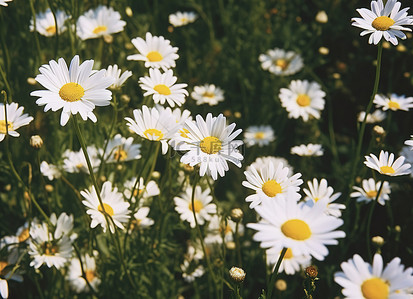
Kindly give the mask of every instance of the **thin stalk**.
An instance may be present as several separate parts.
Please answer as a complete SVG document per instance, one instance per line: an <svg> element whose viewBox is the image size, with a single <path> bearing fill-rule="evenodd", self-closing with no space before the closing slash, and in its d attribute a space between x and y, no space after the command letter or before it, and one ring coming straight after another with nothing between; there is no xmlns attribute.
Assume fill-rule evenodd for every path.
<svg viewBox="0 0 413 299"><path fill-rule="evenodd" d="M73 244L73 246L75 250L77 256L79 260L81 269L82 277L86 282L86 283L91 291L96 297L97 295L97 294L93 287L91 285L87 278L86 273L84 270L83 262L81 258L81 255L79 250L75 244Z"/></svg>
<svg viewBox="0 0 413 299"><path fill-rule="evenodd" d="M236 223L235 236L236 252L238 265L242 268L242 264L241 249L239 239L239 222Z"/></svg>
<svg viewBox="0 0 413 299"><path fill-rule="evenodd" d="M274 269L274 270L271 275L268 282L266 298L269 299L271 299L272 293L273 288L275 284L275 280L278 274L279 269L282 261L288 248L283 248L280 254L280 256Z"/></svg>
<svg viewBox="0 0 413 299"><path fill-rule="evenodd" d="M30 0L30 8L32 13L33 19L33 24L34 28L33 33L35 38L35 42L38 54L39 61L41 61L41 50L39 41L38 36L38 34L36 26L36 12L34 6L33 0Z"/></svg>
<svg viewBox="0 0 413 299"><path fill-rule="evenodd" d="M12 90L7 79L7 77L6 73L1 64L0 65L0 73L5 85L10 99L12 99ZM11 103L11 100L10 101Z"/></svg>
<svg viewBox="0 0 413 299"><path fill-rule="evenodd" d="M370 208L367 221L366 233L366 237L367 253L369 260L372 261L371 245L369 244L371 243L370 236L370 231L371 223L373 212L381 192L383 187L384 181L381 181L381 183L376 196L375 200Z"/></svg>
<svg viewBox="0 0 413 299"><path fill-rule="evenodd" d="M51 0L47 0L48 3L54 19L55 23L55 49L54 54L55 58L57 58L58 52L59 40L58 25L57 21L56 12L54 8L53 3L51 3Z"/></svg>

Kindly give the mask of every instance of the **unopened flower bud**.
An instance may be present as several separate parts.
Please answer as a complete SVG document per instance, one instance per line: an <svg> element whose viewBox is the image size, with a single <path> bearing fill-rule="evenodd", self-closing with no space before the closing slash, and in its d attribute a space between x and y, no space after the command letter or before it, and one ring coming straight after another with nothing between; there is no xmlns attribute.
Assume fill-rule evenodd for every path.
<svg viewBox="0 0 413 299"><path fill-rule="evenodd" d="M106 34L103 36L104 41L109 44L113 42L113 38L114 39L112 35Z"/></svg>
<svg viewBox="0 0 413 299"><path fill-rule="evenodd" d="M4 191L10 191L11 189L11 184L7 184L4 189L6 190Z"/></svg>
<svg viewBox="0 0 413 299"><path fill-rule="evenodd" d="M30 144L33 148L40 149L42 147L43 143L43 142L42 138L38 135L34 135L32 136L31 136L30 140Z"/></svg>
<svg viewBox="0 0 413 299"><path fill-rule="evenodd" d="M383 246L384 242L384 239L380 236L374 236L373 238L372 236L372 241L374 245L375 245L379 248Z"/></svg>
<svg viewBox="0 0 413 299"><path fill-rule="evenodd" d="M395 228L394 228L396 232L401 232L401 227L398 225L396 225Z"/></svg>
<svg viewBox="0 0 413 299"><path fill-rule="evenodd" d="M229 242L225 242L227 243L225 244L227 249L232 250L233 250L237 247L236 246L235 242L231 241L227 241Z"/></svg>
<svg viewBox="0 0 413 299"><path fill-rule="evenodd" d="M152 176L155 180L156 179L160 178L161 174L159 173L161 172L155 171L153 173L152 171Z"/></svg>
<svg viewBox="0 0 413 299"><path fill-rule="evenodd" d="M232 267L229 271L230 276L234 281L239 282L243 282L245 278L246 274L244 270L241 268L236 267Z"/></svg>
<svg viewBox="0 0 413 299"><path fill-rule="evenodd" d="M243 217L243 211L239 208L235 208L231 210L231 219L235 222L240 222Z"/></svg>
<svg viewBox="0 0 413 299"><path fill-rule="evenodd" d="M317 267L312 265L313 266L310 266L305 269L305 273L308 277L313 279L317 278L318 274L318 270Z"/></svg>
<svg viewBox="0 0 413 299"><path fill-rule="evenodd" d="M45 186L45 190L50 193L50 191L51 193L54 189L53 185L47 184Z"/></svg>
<svg viewBox="0 0 413 299"><path fill-rule="evenodd" d="M130 101L130 96L126 95L127 94L122 94L120 98L122 102L127 103L131 102Z"/></svg>
<svg viewBox="0 0 413 299"><path fill-rule="evenodd" d="M326 47L320 47L319 49L319 53L323 55L328 55L329 53L329 49Z"/></svg>
<svg viewBox="0 0 413 299"><path fill-rule="evenodd" d="M237 111L238 112L234 112L234 117L237 118L241 118L242 116L242 114L241 113Z"/></svg>
<svg viewBox="0 0 413 299"><path fill-rule="evenodd" d="M385 133L385 132L384 128L378 125L375 125L373 128L374 133L378 135L384 135Z"/></svg>
<svg viewBox="0 0 413 299"><path fill-rule="evenodd" d="M319 11L316 16L315 19L317 22L322 23L327 23L328 21L328 16L325 11Z"/></svg>
<svg viewBox="0 0 413 299"><path fill-rule="evenodd" d="M281 279L280 279L276 281L275 284L276 289L280 291L285 291L287 288L287 284L285 280Z"/></svg>
<svg viewBox="0 0 413 299"><path fill-rule="evenodd" d="M131 8L132 7L127 6L125 9L125 12L128 17L132 17L133 16L133 12Z"/></svg>
<svg viewBox="0 0 413 299"><path fill-rule="evenodd" d="M37 81L35 80L36 79L32 77L28 77L27 79L27 83L31 85L36 85L37 83Z"/></svg>

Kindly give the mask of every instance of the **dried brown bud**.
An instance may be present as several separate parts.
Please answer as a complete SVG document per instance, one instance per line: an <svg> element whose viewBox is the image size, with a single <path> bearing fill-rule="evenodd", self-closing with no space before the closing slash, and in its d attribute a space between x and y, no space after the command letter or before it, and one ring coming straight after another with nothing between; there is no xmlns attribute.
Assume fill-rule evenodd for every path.
<svg viewBox="0 0 413 299"><path fill-rule="evenodd" d="M318 271L317 267L312 265L312 266L307 267L305 270L306 275L310 278L315 279L313 278L317 278L318 274Z"/></svg>

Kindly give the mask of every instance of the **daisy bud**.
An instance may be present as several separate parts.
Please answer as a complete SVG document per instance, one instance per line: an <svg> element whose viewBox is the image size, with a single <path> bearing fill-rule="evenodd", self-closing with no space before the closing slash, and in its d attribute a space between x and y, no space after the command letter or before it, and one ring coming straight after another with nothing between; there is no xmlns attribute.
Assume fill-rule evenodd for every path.
<svg viewBox="0 0 413 299"><path fill-rule="evenodd" d="M389 42L385 41L383 43L383 48L387 49L391 48L391 44Z"/></svg>
<svg viewBox="0 0 413 299"><path fill-rule="evenodd" d="M30 197L28 192L26 190L24 193L24 199L28 201L30 201Z"/></svg>
<svg viewBox="0 0 413 299"><path fill-rule="evenodd" d="M327 23L328 21L328 16L325 11L319 11L316 16L315 19L317 22L322 23Z"/></svg>
<svg viewBox="0 0 413 299"><path fill-rule="evenodd" d="M231 241L228 241L226 244L226 248L230 250L234 250L236 247L236 246L235 242Z"/></svg>
<svg viewBox="0 0 413 299"><path fill-rule="evenodd" d="M30 77L28 78L27 79L27 83L31 85L36 85L37 83L38 82L34 79L36 78Z"/></svg>
<svg viewBox="0 0 413 299"><path fill-rule="evenodd" d="M53 185L48 184L46 185L45 186L45 190L50 193L50 191L51 193L54 189Z"/></svg>
<svg viewBox="0 0 413 299"><path fill-rule="evenodd" d="M375 236L373 237L372 238L372 242L378 249L384 245L384 239L380 236Z"/></svg>
<svg viewBox="0 0 413 299"><path fill-rule="evenodd" d="M240 268L236 267L232 267L229 271L230 276L234 281L239 282L243 282L245 278L246 274L244 270Z"/></svg>
<svg viewBox="0 0 413 299"><path fill-rule="evenodd" d="M400 44L396 47L396 49L397 51L402 52L406 52L407 50L407 49L404 45Z"/></svg>
<svg viewBox="0 0 413 299"><path fill-rule="evenodd" d="M401 227L398 225L396 225L394 229L395 229L395 231L399 233L400 231L401 233Z"/></svg>
<svg viewBox="0 0 413 299"><path fill-rule="evenodd" d="M11 189L11 184L7 184L4 189L6 190L4 191L10 191Z"/></svg>
<svg viewBox="0 0 413 299"><path fill-rule="evenodd" d="M38 135L34 135L32 136L31 136L30 140L30 144L33 148L40 149L42 147L43 143L43 142L42 138Z"/></svg>
<svg viewBox="0 0 413 299"><path fill-rule="evenodd" d="M243 211L239 208L235 208L231 210L231 219L235 222L240 222L243 217Z"/></svg>
<svg viewBox="0 0 413 299"><path fill-rule="evenodd" d="M326 47L320 47L319 49L319 53L323 55L328 55L329 53L329 49Z"/></svg>
<svg viewBox="0 0 413 299"><path fill-rule="evenodd" d="M155 179L156 179L160 178L161 174L159 173L161 172L155 171L152 173L152 177Z"/></svg>
<svg viewBox="0 0 413 299"><path fill-rule="evenodd" d="M375 125L373 128L374 133L380 136L380 135L384 135L385 133L385 132L384 128L378 125Z"/></svg>
<svg viewBox="0 0 413 299"><path fill-rule="evenodd" d="M132 17L133 16L133 12L131 8L132 7L127 6L125 9L125 12L128 17Z"/></svg>
<svg viewBox="0 0 413 299"><path fill-rule="evenodd" d="M234 112L234 117L237 118L241 118L242 116L242 114L241 113L237 111L238 112Z"/></svg>
<svg viewBox="0 0 413 299"><path fill-rule="evenodd" d="M287 284L285 280L281 279L280 279L276 281L275 284L276 289L280 291L285 291L287 288Z"/></svg>
<svg viewBox="0 0 413 299"><path fill-rule="evenodd" d="M104 41L109 44L113 42L113 36L109 34L107 34L103 36Z"/></svg>
<svg viewBox="0 0 413 299"><path fill-rule="evenodd" d="M317 278L318 274L318 270L317 267L312 265L312 266L307 267L305 270L305 274L310 278L313 278L311 279Z"/></svg>
<svg viewBox="0 0 413 299"><path fill-rule="evenodd" d="M124 94L122 95L121 95L120 99L125 103L129 103L130 101L130 96L129 96L125 94Z"/></svg>

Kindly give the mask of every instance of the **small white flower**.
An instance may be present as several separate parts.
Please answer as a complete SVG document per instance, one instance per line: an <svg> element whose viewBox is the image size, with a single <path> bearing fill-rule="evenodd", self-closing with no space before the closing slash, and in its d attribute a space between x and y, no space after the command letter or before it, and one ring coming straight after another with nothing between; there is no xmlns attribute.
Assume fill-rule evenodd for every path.
<svg viewBox="0 0 413 299"><path fill-rule="evenodd" d="M107 163L123 162L137 159L141 159L140 150L141 144L133 144L133 137L126 138L121 136L120 134L116 134L113 139L109 140L106 150L105 159Z"/></svg>
<svg viewBox="0 0 413 299"><path fill-rule="evenodd" d="M288 168L289 170L288 174L289 176L292 174L293 170L292 166L291 166L285 158L279 157L269 156L266 156L262 157L258 157L251 165L246 167L246 171L248 171L253 167L256 169L260 169L264 167L270 163L272 163L276 169L278 166L278 164L282 163L284 167Z"/></svg>
<svg viewBox="0 0 413 299"><path fill-rule="evenodd" d="M367 180L362 180L362 187L352 186L355 191L350 194L350 197L357 197L357 202L361 202L363 201L367 202L373 201L376 199L378 191L380 187L381 183L380 181L376 182L372 177ZM384 206L385 205L385 201L390 199L389 195L391 192L390 186L388 182L384 180L382 189L378 199L378 203Z"/></svg>
<svg viewBox="0 0 413 299"><path fill-rule="evenodd" d="M86 159L81 148L79 151L75 152L70 150L66 150L63 154L63 170L70 173L76 173L83 172L88 174L89 172ZM100 159L98 158L99 150L94 146L88 146L87 149L88 154L93 170L96 171L100 164Z"/></svg>
<svg viewBox="0 0 413 299"><path fill-rule="evenodd" d="M367 115L366 123L375 123L382 122L386 117L386 113L381 110L376 110L372 113ZM365 111L361 111L358 116L358 120L359 122L363 122L365 117Z"/></svg>
<svg viewBox="0 0 413 299"><path fill-rule="evenodd" d="M40 172L41 172L43 176L45 176L51 181L55 179L57 179L61 177L61 173L58 167L52 164L48 164L46 161L42 161L40 165Z"/></svg>
<svg viewBox="0 0 413 299"><path fill-rule="evenodd" d="M86 292L90 291L90 290L85 279L84 280L80 262L78 258L73 258L69 266L68 271L68 275L67 279L72 289L77 293ZM94 257L86 254L82 258L83 271L85 272L85 275L88 282L92 287L96 291L101 282L97 275L96 263Z"/></svg>
<svg viewBox="0 0 413 299"><path fill-rule="evenodd" d="M405 157L402 156L394 160L394 154L386 152L382 150L380 154L378 159L374 154L370 154L370 156L365 156L366 161L364 163L366 166L375 170L382 174L390 176L398 176L403 175L410 174L410 170L411 165L408 163L404 163Z"/></svg>
<svg viewBox="0 0 413 299"><path fill-rule="evenodd" d="M324 153L324 151L321 144L313 144L309 143L311 144L305 145L303 144L299 146L295 146L291 148L291 154L295 154L301 156L322 156Z"/></svg>
<svg viewBox="0 0 413 299"><path fill-rule="evenodd" d="M51 10L47 9L44 13L40 13L36 14L36 31L42 35L49 37L56 35L56 26L55 19ZM59 34L64 32L68 29L64 24L70 17L65 12L61 10L57 10L55 15L57 22L57 29ZM30 27L30 31L35 31L33 18L31 20Z"/></svg>
<svg viewBox="0 0 413 299"><path fill-rule="evenodd" d="M244 141L247 147L250 147L257 144L260 147L267 145L271 142L275 140L274 132L271 126L266 125L268 126L251 126L247 128L244 134Z"/></svg>
<svg viewBox="0 0 413 299"><path fill-rule="evenodd" d="M150 208L148 207L142 207L137 210L137 211L133 216L135 221L133 222L139 227L145 228L148 227L152 226L154 224L154 220L150 218L147 217L150 211Z"/></svg>
<svg viewBox="0 0 413 299"><path fill-rule="evenodd" d="M276 75L283 76L292 75L300 71L304 66L302 58L299 54L292 51L287 51L277 48L267 50L266 54L262 54L259 56L259 60L263 69L268 71Z"/></svg>
<svg viewBox="0 0 413 299"><path fill-rule="evenodd" d="M179 27L182 26L195 22L198 16L197 15L195 12L182 12L178 11L178 12L169 15L169 23L175 27Z"/></svg>
<svg viewBox="0 0 413 299"><path fill-rule="evenodd" d="M395 111L400 110L405 111L409 111L409 109L413 107L413 97L407 97L407 99L404 95L400 96L393 94L389 97L382 95L376 94L375 98L373 103L376 104L376 108L380 108L384 111L387 111L389 109Z"/></svg>
<svg viewBox="0 0 413 299"><path fill-rule="evenodd" d="M222 244L223 240L226 243L234 241L234 235L236 231L236 223L230 219L225 219L217 215L213 215L209 222L207 229L208 233L204 240L206 244ZM238 226L238 234L243 235L244 231L244 226L240 223Z"/></svg>
<svg viewBox="0 0 413 299"><path fill-rule="evenodd" d="M145 186L144 181L144 180L141 176L134 190L132 198L132 203L136 202L137 198L139 198L139 202L140 204L152 197L156 196L160 194L160 190L156 182L151 180ZM124 184L124 196L128 201L130 197L131 199L132 191L132 190L136 182L136 177L134 177L129 180L127 180Z"/></svg>
<svg viewBox="0 0 413 299"><path fill-rule="evenodd" d="M116 88L120 88L128 78L132 76L132 72L127 70L125 71L121 74L121 70L116 64L114 65L109 65L106 71L105 76L105 77L109 77L113 78L114 82L109 88L116 89Z"/></svg>
<svg viewBox="0 0 413 299"><path fill-rule="evenodd" d="M182 276L183 278L186 282L190 283L194 281L195 279L196 278L201 277L205 272L205 270L203 266L201 265L199 265L191 267L191 263L187 260L184 260L182 266L181 264Z"/></svg>
<svg viewBox="0 0 413 299"><path fill-rule="evenodd" d="M413 135L409 136L412 138L410 140L406 140L404 143L405 145L410 146L410 150L413 150Z"/></svg>
<svg viewBox="0 0 413 299"><path fill-rule="evenodd" d="M18 107L18 103L13 103L9 104L6 104L6 110L4 104L0 104L0 142L4 140L6 133L11 136L15 137L19 137L20 135L16 130L22 126L28 125L34 118L27 114L23 114L24 107ZM7 112L7 129L6 126L6 120L5 109Z"/></svg>
<svg viewBox="0 0 413 299"><path fill-rule="evenodd" d="M194 88L192 92L191 93L191 97L195 100L197 105L207 104L211 106L217 105L220 102L224 101L224 91L220 88L216 86L213 84L205 84L201 86L194 86Z"/></svg>

